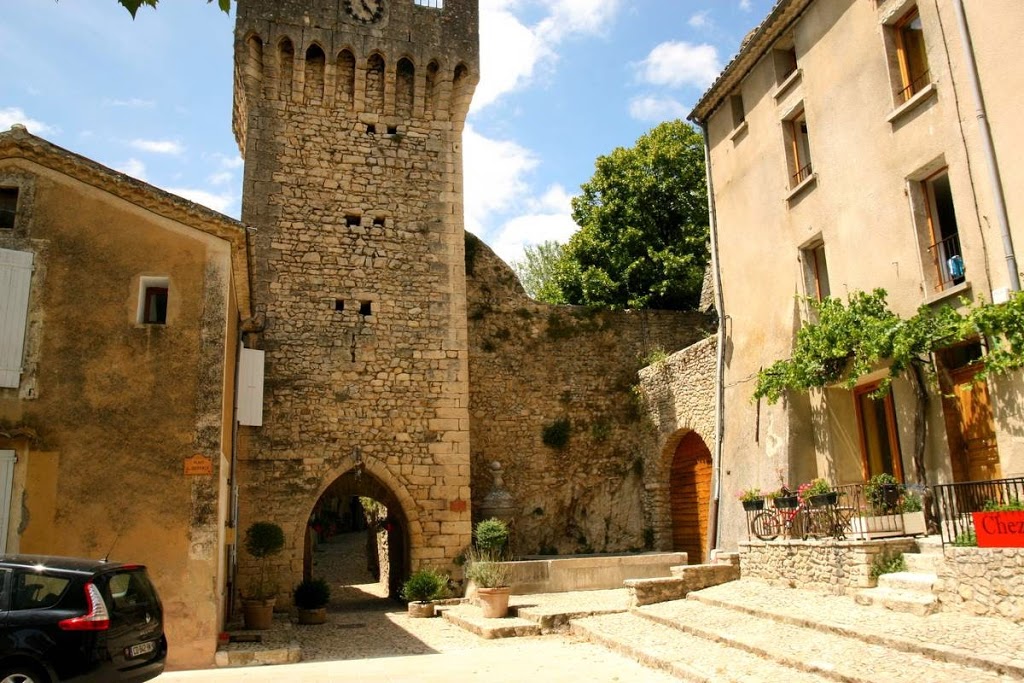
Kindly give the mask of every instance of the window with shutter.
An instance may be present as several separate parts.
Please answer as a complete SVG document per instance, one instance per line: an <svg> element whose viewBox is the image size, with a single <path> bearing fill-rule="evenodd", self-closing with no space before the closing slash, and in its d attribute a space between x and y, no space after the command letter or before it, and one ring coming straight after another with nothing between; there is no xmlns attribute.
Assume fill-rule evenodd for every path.
<svg viewBox="0 0 1024 683"><path fill-rule="evenodd" d="M27 252L0 249L0 387L15 388L19 387L22 365L31 279L34 254Z"/></svg>

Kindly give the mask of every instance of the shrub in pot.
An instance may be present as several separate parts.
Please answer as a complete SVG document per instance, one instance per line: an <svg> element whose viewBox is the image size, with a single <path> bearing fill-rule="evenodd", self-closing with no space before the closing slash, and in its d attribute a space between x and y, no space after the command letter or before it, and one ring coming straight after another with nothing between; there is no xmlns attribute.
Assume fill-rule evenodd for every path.
<svg viewBox="0 0 1024 683"><path fill-rule="evenodd" d="M448 577L434 569L424 568L412 573L403 586L401 592L401 597L408 601L408 612L410 617L418 618L423 617L433 617L435 613L434 605L432 600L442 597L447 589Z"/></svg>
<svg viewBox="0 0 1024 683"><path fill-rule="evenodd" d="M510 567L502 562L508 537L508 529L505 523L497 519L487 519L477 524L475 531L476 546L470 550L466 576L477 586L477 596L485 619L506 617L508 610L508 602L511 591L510 583L511 575Z"/></svg>
<svg viewBox="0 0 1024 683"><path fill-rule="evenodd" d="M280 553L284 545L284 535L281 527L274 523L262 521L253 524L245 531L244 546L247 552L257 560L257 572L247 591L243 593L243 615L246 628L254 630L270 629L278 588L276 583L268 579L268 573L270 558Z"/></svg>
<svg viewBox="0 0 1024 683"><path fill-rule="evenodd" d="M298 611L298 620L300 624L308 625L323 624L326 620L326 607L330 599L330 586L323 578L307 579L300 583L293 591L293 601Z"/></svg>

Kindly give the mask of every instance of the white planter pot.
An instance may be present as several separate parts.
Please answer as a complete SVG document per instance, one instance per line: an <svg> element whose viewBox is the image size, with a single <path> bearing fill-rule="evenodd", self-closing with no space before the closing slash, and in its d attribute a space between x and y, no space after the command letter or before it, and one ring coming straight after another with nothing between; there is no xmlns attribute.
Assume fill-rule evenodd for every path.
<svg viewBox="0 0 1024 683"><path fill-rule="evenodd" d="M926 533L926 529L923 511L898 514L854 517L850 520L851 532L848 536L855 539L873 539L905 536L922 535Z"/></svg>

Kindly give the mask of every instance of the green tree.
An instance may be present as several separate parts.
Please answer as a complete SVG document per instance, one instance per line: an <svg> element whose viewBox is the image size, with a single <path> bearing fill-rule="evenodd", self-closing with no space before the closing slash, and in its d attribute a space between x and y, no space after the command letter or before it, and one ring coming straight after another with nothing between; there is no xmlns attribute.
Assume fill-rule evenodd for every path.
<svg viewBox="0 0 1024 683"><path fill-rule="evenodd" d="M121 5L127 9L134 19L139 8L145 6L156 8L159 0L117 0ZM230 12L231 0L216 0L221 10L225 12ZM207 0L208 4L214 2L214 0Z"/></svg>
<svg viewBox="0 0 1024 683"><path fill-rule="evenodd" d="M566 303L556 282L555 278L563 252L563 245L558 242L549 240L536 245L529 245L524 248L524 259L513 261L511 265L528 295L536 300L548 303L557 304Z"/></svg>
<svg viewBox="0 0 1024 683"><path fill-rule="evenodd" d="M659 125L639 138L632 148L619 148L597 159L593 176L581 186L582 194L572 199L573 219L580 227L565 246L555 279L565 303L626 308L692 309L697 306L708 259L708 215L703 138L685 122L676 119Z"/></svg>

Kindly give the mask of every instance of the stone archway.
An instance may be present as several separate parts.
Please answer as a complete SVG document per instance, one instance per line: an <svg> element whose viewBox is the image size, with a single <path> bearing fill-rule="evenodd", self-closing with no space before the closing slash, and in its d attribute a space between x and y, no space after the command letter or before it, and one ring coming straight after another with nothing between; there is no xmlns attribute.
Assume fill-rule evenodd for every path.
<svg viewBox="0 0 1024 683"><path fill-rule="evenodd" d="M323 578L332 586L332 607L344 609L379 598L397 598L402 583L409 573L410 558L409 523L405 513L395 494L374 475L358 467L342 473L327 484L310 511L305 532L303 552L303 578Z"/></svg>
<svg viewBox="0 0 1024 683"><path fill-rule="evenodd" d="M672 550L687 552L689 564L704 563L707 559L705 555L709 537L709 521L712 490L713 469L712 456L709 448L697 432L691 430L681 438L675 448L671 461L669 483L672 526Z"/></svg>

